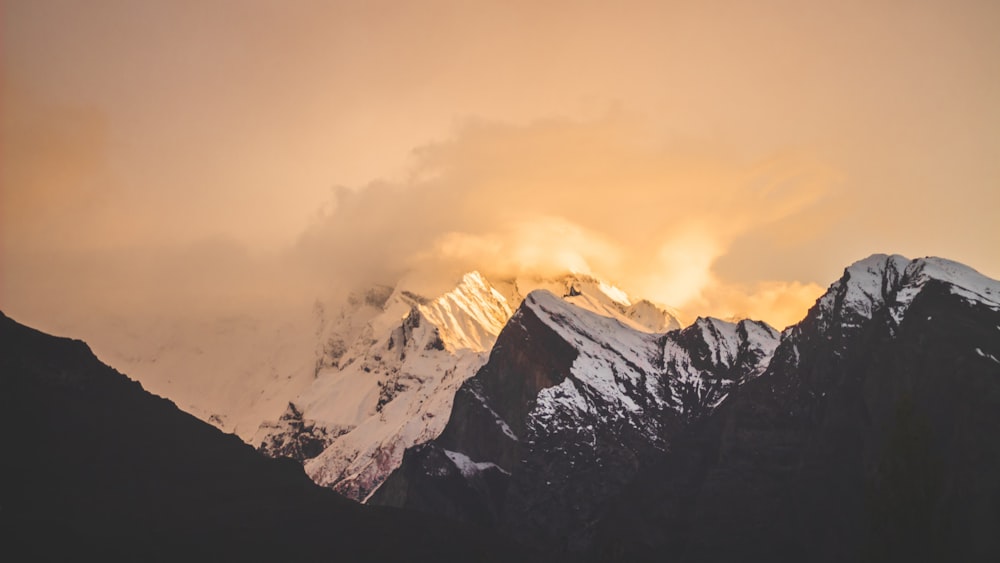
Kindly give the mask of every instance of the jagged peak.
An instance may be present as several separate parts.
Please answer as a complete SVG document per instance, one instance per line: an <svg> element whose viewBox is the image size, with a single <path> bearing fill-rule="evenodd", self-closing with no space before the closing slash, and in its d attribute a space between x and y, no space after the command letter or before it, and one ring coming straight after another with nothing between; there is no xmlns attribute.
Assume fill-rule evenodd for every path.
<svg viewBox="0 0 1000 563"><path fill-rule="evenodd" d="M736 361L741 349L748 348L759 350L763 355L769 356L778 345L780 333L762 321L746 319L734 322L712 317L699 317L691 325L680 331L673 333L673 337L668 336L667 347L670 348L670 340L696 338L704 342L714 364L732 367Z"/></svg>
<svg viewBox="0 0 1000 563"><path fill-rule="evenodd" d="M537 290L529 293L521 307L530 309L544 324L548 326L567 342L581 350L594 343L605 353L609 351L616 355L629 358L636 365L643 365L647 372L655 371L649 363L655 361L649 354L651 350L658 347L661 335L635 329L627 324L622 318L603 315L578 306L545 290Z"/></svg>
<svg viewBox="0 0 1000 563"><path fill-rule="evenodd" d="M405 277L397 282L395 286L374 285L366 291L353 293L349 301L352 306L368 305L382 310L367 321L368 327L361 333L364 340L380 339L407 323L419 325L422 318L437 330L444 346L452 351L466 349L481 352L490 348L500 330L512 314L512 310L505 297L478 270L464 273L449 289L442 291L440 280L432 284L420 277Z"/></svg>
<svg viewBox="0 0 1000 563"><path fill-rule="evenodd" d="M590 336L601 334L606 336L621 333L642 333L627 324L622 318L618 317L600 314L578 305L569 300L560 297L545 289L537 289L528 294L521 307L529 309L545 323L560 332L568 331L574 333ZM633 330L620 331L624 328Z"/></svg>
<svg viewBox="0 0 1000 563"><path fill-rule="evenodd" d="M576 273L569 273L552 278L518 278L514 283L519 292L526 295L535 290L544 289L566 301L581 308L605 317L615 318L631 328L649 333L658 333L680 328L680 315L672 308L644 299L635 300L621 289L592 275Z"/></svg>
<svg viewBox="0 0 1000 563"><path fill-rule="evenodd" d="M685 328L681 329L680 333L689 334L708 335L708 339L717 339L722 338L728 342L739 342L747 338L759 340L763 339L770 340L780 338L780 332L765 322L760 320L744 319L733 321L710 316L706 317L698 316L695 321Z"/></svg>
<svg viewBox="0 0 1000 563"><path fill-rule="evenodd" d="M444 347L453 352L460 350L483 352L490 349L503 327L523 300L522 296L537 290L548 290L555 299L606 318L613 319L631 329L654 334L679 329L681 325L675 310L645 299L634 300L618 287L589 274L571 273L548 278L528 277L500 281L496 286L479 271L471 271L462 275L451 289L438 294L436 289L428 293L428 284L419 277L402 279L392 288L380 285L371 287L372 299L360 299L367 305L380 305L382 312L370 320L366 338L373 339L398 328L399 323L417 314L435 328Z"/></svg>
<svg viewBox="0 0 1000 563"><path fill-rule="evenodd" d="M909 265L904 273L904 287L908 287L920 285L931 279L947 283L955 289L979 298L978 300L990 305L1000 304L1000 281L987 277L969 266L953 261L936 257L926 257L913 260Z"/></svg>
<svg viewBox="0 0 1000 563"><path fill-rule="evenodd" d="M682 328L683 324L681 313L674 308L645 299L635 300L625 313L627 317L637 322L640 326L648 328L651 332L666 332Z"/></svg>
<svg viewBox="0 0 1000 563"><path fill-rule="evenodd" d="M547 289L535 289L528 293L522 302L521 307L529 309L536 313L540 313L551 314L553 311L568 314L580 314L584 309L574 305L559 297Z"/></svg>
<svg viewBox="0 0 1000 563"><path fill-rule="evenodd" d="M717 363L727 365L732 364L738 352L740 344L740 339L737 329L737 324L712 317L698 317L693 326L700 331L702 338L709 347L709 350L714 350L717 355Z"/></svg>
<svg viewBox="0 0 1000 563"><path fill-rule="evenodd" d="M910 261L906 257L898 255L875 254L848 266L840 279L832 284L828 290L817 302L819 317L822 321L825 317L856 317L866 319L871 318L875 311L883 307L898 287L898 282Z"/></svg>
<svg viewBox="0 0 1000 563"><path fill-rule="evenodd" d="M452 350L469 349L479 352L489 350L512 313L506 298L478 272L474 271L465 274L456 287L430 302L419 306L420 313L438 328L439 335L446 347Z"/></svg>
<svg viewBox="0 0 1000 563"><path fill-rule="evenodd" d="M931 280L947 284L952 292L970 301L1000 310L1000 283L963 264L942 258L926 257L912 260L900 255L875 254L848 266L839 280L833 283L810 312L810 316L816 319L822 328L835 321L845 328L857 327L860 323L873 318L877 311L889 308L892 320L897 324L901 321L911 302Z"/></svg>
<svg viewBox="0 0 1000 563"><path fill-rule="evenodd" d="M742 319L737 324L738 330L745 334L748 340L761 341L772 341L777 342L780 338L780 332L770 325L763 321L750 319Z"/></svg>

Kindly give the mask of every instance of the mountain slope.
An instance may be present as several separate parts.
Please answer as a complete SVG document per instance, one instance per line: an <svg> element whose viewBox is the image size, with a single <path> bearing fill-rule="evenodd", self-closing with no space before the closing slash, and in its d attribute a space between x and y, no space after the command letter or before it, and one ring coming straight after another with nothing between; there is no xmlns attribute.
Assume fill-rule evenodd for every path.
<svg viewBox="0 0 1000 563"><path fill-rule="evenodd" d="M309 384L314 377L318 339L316 332L317 312L305 306L265 307L209 319L197 318L194 312L180 311L159 317L95 315L72 326L52 327L52 331L64 334L84 335L100 359L130 374L152 392L169 397L185 410L220 428L249 440L263 420L279 416L289 400Z"/></svg>
<svg viewBox="0 0 1000 563"><path fill-rule="evenodd" d="M52 337L23 326L0 314L0 421L7 432L4 456L0 457L0 535L6 551L27 560L66 560L75 559L169 561L186 560L378 561L391 560L511 560L528 556L489 534L420 516L360 506L312 484L294 461L266 459L233 435L227 435L183 412L168 401L146 393L141 386L99 362L82 342Z"/></svg>
<svg viewBox="0 0 1000 563"><path fill-rule="evenodd" d="M664 461L639 476L604 522L597 558L607 561L730 561L735 559L781 561L996 561L1000 550L1000 422L1000 284L954 262L931 258L910 261L900 256L877 255L852 265L798 324L787 330L766 372L740 388L711 415L678 437Z"/></svg>
<svg viewBox="0 0 1000 563"><path fill-rule="evenodd" d="M486 365L459 389L447 426L435 441L407 450L402 465L372 498L374 503L408 507L492 526L508 531L520 540L559 553L581 553L589 544L592 528L603 508L640 468L655 459L668 447L671 437L691 419L711 410L731 387L762 372L777 341L777 333L764 324L745 321L737 325L713 319L700 319L688 329L662 334L640 331L621 319L600 315L542 289L528 295L501 333Z"/></svg>
<svg viewBox="0 0 1000 563"><path fill-rule="evenodd" d="M292 400L281 419L263 424L254 440L267 455L292 457L303 463L312 480L357 500L365 500L401 462L405 449L437 437L444 428L458 387L486 362L488 353L522 297L521 291L542 285L558 290L564 299L614 317L637 330L677 325L677 319L664 309L647 302L632 303L623 292L588 276L570 275L550 280L506 280L493 284L477 272L467 273L453 289L432 299L409 290L405 281L395 288L387 288L358 302L370 303L378 310L358 323L353 336L332 332L323 338L329 343L316 380ZM341 317L352 320L350 312Z"/></svg>
<svg viewBox="0 0 1000 563"><path fill-rule="evenodd" d="M480 274L467 274L455 289L431 300L397 286L378 304L378 311L351 342L337 341L341 349L318 374L313 383L292 401L281 421L263 425L255 439L267 455L296 457L314 481L360 501L366 498L398 464L406 447L437 436L446 421L435 417L448 410L457 387L483 363L486 351L511 313L504 298Z"/></svg>

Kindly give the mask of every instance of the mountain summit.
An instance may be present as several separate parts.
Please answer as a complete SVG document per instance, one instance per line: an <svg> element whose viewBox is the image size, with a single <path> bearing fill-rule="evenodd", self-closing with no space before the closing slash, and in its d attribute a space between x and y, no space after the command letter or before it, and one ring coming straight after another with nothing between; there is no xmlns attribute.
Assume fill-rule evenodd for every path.
<svg viewBox="0 0 1000 563"><path fill-rule="evenodd" d="M568 275L551 279L513 279L492 283L476 271L465 274L454 288L436 297L419 295L402 283L394 288L375 288L351 300L348 306L322 329L326 343L314 382L290 402L280 420L263 423L254 440L267 455L292 457L303 463L308 474L316 481L356 500L365 500L401 462L406 448L435 439L444 429L458 388L483 366L498 337L527 292L541 286L557 292L575 310L595 311L636 333L680 326L672 312L644 300L633 303L623 291L589 276Z"/></svg>
<svg viewBox="0 0 1000 563"><path fill-rule="evenodd" d="M637 471L668 450L672 437L691 421L711 412L732 389L763 372L777 343L778 333L763 323L744 321L736 324L714 319L698 319L690 328L663 333L643 331L624 319L601 315L543 289L530 292L500 334L486 364L458 390L447 426L437 439L407 451L402 465L373 497L372 502L438 513L499 528L530 545L579 553L588 548L593 529L606 503L620 492Z"/></svg>
<svg viewBox="0 0 1000 563"><path fill-rule="evenodd" d="M700 424L679 435L665 459L641 473L605 519L600 544L601 559L616 561L730 561L734 559L781 561L995 561L1000 554L1000 439L1000 284L961 264L942 259L876 255L851 265L798 324L786 330L766 372L742 386Z"/></svg>
<svg viewBox="0 0 1000 563"><path fill-rule="evenodd" d="M1000 295L1000 283L948 259L874 255L849 266L800 321L780 334L762 322L699 318L683 329L672 311L632 298L592 277L574 275L548 280L489 280L473 271L447 292L425 297L403 283L357 293L336 313L317 305L315 375L279 419L260 426L259 451L304 463L310 481L296 462L264 458L240 440L198 421L100 363L84 344L47 336L0 316L0 413L13 433L1 465L0 528L7 546L36 550L40 559L64 559L80 552L103 559L181 559L512 560L532 556L502 537L530 546L550 560L719 562L745 559L782 562L993 561L1000 559ZM416 510L425 515L360 505L336 495L329 487L369 504Z"/></svg>
<svg viewBox="0 0 1000 563"><path fill-rule="evenodd" d="M491 526L550 553L617 561L645 560L722 561L737 559L860 561L893 559L894 551L939 560L956 551L977 560L1000 549L986 529L1000 520L991 503L1000 493L999 403L1000 361L1000 284L964 266L944 259L875 255L849 266L800 322L780 334L762 323L699 318L687 328L656 334L595 313L542 290L529 294L499 335L488 362L458 390L447 426L436 440L408 449L402 463L370 500L375 503L406 507Z"/></svg>

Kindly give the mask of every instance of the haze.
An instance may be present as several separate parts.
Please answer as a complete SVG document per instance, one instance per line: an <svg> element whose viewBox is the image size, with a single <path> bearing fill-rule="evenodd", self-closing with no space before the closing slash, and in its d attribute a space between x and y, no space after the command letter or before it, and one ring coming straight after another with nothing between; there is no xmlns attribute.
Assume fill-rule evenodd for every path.
<svg viewBox="0 0 1000 563"><path fill-rule="evenodd" d="M94 316L209 318L242 310L281 311L342 287L392 281L412 270L448 276L472 267L497 276L569 270L595 273L634 293L678 307L689 315L750 316L783 327L796 321L846 264L875 252L945 256L1000 278L1000 4L983 2L533 2L89 1L3 1L2 279L0 308L23 322L50 329L81 327Z"/></svg>

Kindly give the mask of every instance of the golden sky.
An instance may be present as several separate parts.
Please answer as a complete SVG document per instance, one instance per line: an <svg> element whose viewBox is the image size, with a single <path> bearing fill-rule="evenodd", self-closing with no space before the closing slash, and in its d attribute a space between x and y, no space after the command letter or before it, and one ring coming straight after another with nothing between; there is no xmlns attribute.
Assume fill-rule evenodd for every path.
<svg viewBox="0 0 1000 563"><path fill-rule="evenodd" d="M391 280L410 268L449 272L473 267L501 275L568 268L595 273L631 290L696 314L749 315L782 326L795 321L847 264L877 251L960 260L996 279L1000 270L1000 3L985 1L842 1L760 0L736 2L522 1L2 0L2 251L0 307L24 321L50 326L55 318L117 309L150 315L184 306L199 311L266 300L275 306L333 285Z"/></svg>

